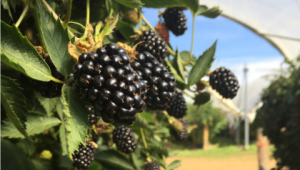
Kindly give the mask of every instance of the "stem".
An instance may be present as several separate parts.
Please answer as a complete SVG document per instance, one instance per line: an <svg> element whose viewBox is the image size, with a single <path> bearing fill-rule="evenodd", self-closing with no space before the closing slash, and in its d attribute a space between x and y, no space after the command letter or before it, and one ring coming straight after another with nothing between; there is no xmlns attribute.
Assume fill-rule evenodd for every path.
<svg viewBox="0 0 300 170"><path fill-rule="evenodd" d="M143 128L140 128L140 132L142 137L143 143L145 148L148 149L148 147L147 143L145 139L145 134L144 136ZM138 117L140 120L140 113L138 113Z"/></svg>
<svg viewBox="0 0 300 170"><path fill-rule="evenodd" d="M193 22L192 35L192 39L191 46L190 55L189 59L187 63L189 63L192 59L193 55L193 51L194 37L195 24L195 20L196 16L194 14L193 17Z"/></svg>
<svg viewBox="0 0 300 170"><path fill-rule="evenodd" d="M85 40L88 35L88 25L90 21L90 0L87 0L86 3L86 26L85 31L83 35L80 39L83 40Z"/></svg>
<svg viewBox="0 0 300 170"><path fill-rule="evenodd" d="M150 27L150 29L156 32L156 31L152 26L142 14L141 15L142 20L146 23L146 25ZM167 50L172 56L175 56L175 52L170 48L168 44L166 44ZM158 35L160 36L159 33Z"/></svg>
<svg viewBox="0 0 300 170"><path fill-rule="evenodd" d="M60 80L53 77L51 77L51 80L58 83L65 84L65 82Z"/></svg>
<svg viewBox="0 0 300 170"><path fill-rule="evenodd" d="M183 67L185 68L185 72L186 70L189 74L190 72L187 67L188 66Z"/></svg>
<svg viewBox="0 0 300 170"><path fill-rule="evenodd" d="M86 27L81 24L76 22L71 21L68 23L73 24L83 27L82 28L86 29Z"/></svg>
<svg viewBox="0 0 300 170"><path fill-rule="evenodd" d="M72 8L72 0L69 0L68 2L68 6L67 10L66 17L63 23L63 27L66 28L67 27L70 20Z"/></svg>
<svg viewBox="0 0 300 170"><path fill-rule="evenodd" d="M22 13L20 17L15 25L17 27L18 29L18 27L24 18L28 11L29 7L29 3L26 3L26 4Z"/></svg>

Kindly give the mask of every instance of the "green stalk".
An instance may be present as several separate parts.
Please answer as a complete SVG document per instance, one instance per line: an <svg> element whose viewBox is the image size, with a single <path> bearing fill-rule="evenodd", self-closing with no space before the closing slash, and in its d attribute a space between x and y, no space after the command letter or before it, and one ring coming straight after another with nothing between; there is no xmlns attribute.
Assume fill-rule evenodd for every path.
<svg viewBox="0 0 300 170"><path fill-rule="evenodd" d="M150 29L156 32L156 31L152 26L142 14L141 15L142 19L146 24L146 25L150 27ZM166 44L167 50L172 56L175 56L175 52L170 48L168 44ZM160 36L159 33L158 35Z"/></svg>
<svg viewBox="0 0 300 170"><path fill-rule="evenodd" d="M64 29L65 28L67 27L70 20L72 8L72 0L69 0L68 2L68 6L67 10L66 17L62 25L63 25Z"/></svg>
<svg viewBox="0 0 300 170"><path fill-rule="evenodd" d="M65 82L60 80L53 77L51 77L51 80L58 83L65 84Z"/></svg>
<svg viewBox="0 0 300 170"><path fill-rule="evenodd" d="M85 31L83 35L80 39L83 40L85 40L88 35L88 26L87 25L89 24L90 20L90 0L87 0L86 3L86 26Z"/></svg>
<svg viewBox="0 0 300 170"><path fill-rule="evenodd" d="M189 59L187 63L189 63L192 59L193 55L193 51L194 37L195 23L195 21L196 15L193 15L193 24L192 28L193 26L192 31L192 39L191 46L190 55Z"/></svg>
<svg viewBox="0 0 300 170"><path fill-rule="evenodd" d="M18 27L21 23L28 11L29 7L29 3L27 2L23 11L20 17L15 25L17 27L18 29Z"/></svg>
<svg viewBox="0 0 300 170"><path fill-rule="evenodd" d="M148 147L147 143L145 139L145 134L144 136L143 128L140 128L140 132L142 137L143 143L145 148L148 149ZM138 113L138 117L140 120L140 113Z"/></svg>

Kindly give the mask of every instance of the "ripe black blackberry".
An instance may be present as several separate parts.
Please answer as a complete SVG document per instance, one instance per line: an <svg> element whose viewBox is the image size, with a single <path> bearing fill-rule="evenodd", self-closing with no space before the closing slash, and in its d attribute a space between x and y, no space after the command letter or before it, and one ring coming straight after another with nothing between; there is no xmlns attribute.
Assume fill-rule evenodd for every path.
<svg viewBox="0 0 300 170"><path fill-rule="evenodd" d="M185 100L182 92L176 91L177 95L175 99L168 104L169 107L167 109L168 114L175 117L176 118L181 118L186 115L187 109L186 102Z"/></svg>
<svg viewBox="0 0 300 170"><path fill-rule="evenodd" d="M132 121L127 121L135 119L136 113L142 112L146 104L140 95L146 90L140 87L141 82L143 85L143 80L133 71L129 62L130 59L124 48L120 48L115 44L111 43L99 48L98 48L96 52L86 53L82 53L79 57L79 63L74 65L74 78L75 82L74 86L77 93L89 103L93 105L95 113L101 113L102 119L107 123L116 122L120 124L132 124Z"/></svg>
<svg viewBox="0 0 300 170"><path fill-rule="evenodd" d="M89 168L92 164L94 160L95 152L96 150L93 144L89 143L86 143L86 146L83 146L81 143L77 152L76 150L72 156L73 160L73 166L79 169L83 169L84 170Z"/></svg>
<svg viewBox="0 0 300 170"><path fill-rule="evenodd" d="M168 27L170 31L172 31L174 35L179 36L179 35L183 35L187 28L186 24L187 18L186 18L182 8L167 8L164 13L163 16L166 26Z"/></svg>
<svg viewBox="0 0 300 170"><path fill-rule="evenodd" d="M148 109L153 110L165 110L167 106L168 102L174 100L176 96L175 89L175 78L170 74L165 66L157 61L152 54L148 52L144 52L136 55L136 61L132 62L131 65L138 75L142 77L144 81L147 86L143 85L142 88L149 88L145 95L146 97L145 101Z"/></svg>
<svg viewBox="0 0 300 170"><path fill-rule="evenodd" d="M186 139L188 134L187 133L187 127L189 122L187 121L189 120L178 119L179 122L180 120L181 124L182 122L183 128L181 132L176 132L178 131L172 130L172 132L173 136L178 140L182 140Z"/></svg>
<svg viewBox="0 0 300 170"><path fill-rule="evenodd" d="M156 161L152 161L152 162L146 164L144 168L144 170L160 170L160 166L159 165Z"/></svg>
<svg viewBox="0 0 300 170"><path fill-rule="evenodd" d="M35 91L39 92L43 97L48 98L60 97L63 84L52 81L46 82L36 80L32 80L32 84ZM64 81L64 77L56 68L52 62L53 61L49 58L51 57L48 57L44 58L45 62L47 63L50 68L52 76L57 79Z"/></svg>
<svg viewBox="0 0 300 170"><path fill-rule="evenodd" d="M119 150L127 154L134 152L135 149L137 144L133 133L130 129L131 128L125 127L123 124L122 126L116 127L113 131L113 141L116 145L118 150Z"/></svg>
<svg viewBox="0 0 300 170"><path fill-rule="evenodd" d="M239 87L238 81L236 77L230 70L223 67L221 67L212 73L211 72L209 82L213 89L215 89L219 94L225 98L229 98L231 99L235 97L240 86Z"/></svg>
<svg viewBox="0 0 300 170"><path fill-rule="evenodd" d="M136 50L140 53L145 52L145 51L149 52L160 62L162 62L164 59L166 55L167 48L166 47L166 42L159 37L157 33L151 30L149 31L143 31L142 35L137 39L136 39L134 44L140 43L137 45ZM139 42L143 42L141 43Z"/></svg>

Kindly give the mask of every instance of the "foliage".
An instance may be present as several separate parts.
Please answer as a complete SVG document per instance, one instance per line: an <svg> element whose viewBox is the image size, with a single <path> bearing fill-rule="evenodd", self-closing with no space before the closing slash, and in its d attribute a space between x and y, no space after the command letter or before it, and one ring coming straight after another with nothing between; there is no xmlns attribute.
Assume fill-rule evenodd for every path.
<svg viewBox="0 0 300 170"><path fill-rule="evenodd" d="M96 142L98 146L94 163L90 169L96 170L103 169L130 169L142 170L146 162L150 160L158 162L163 169L171 170L181 165L179 159L166 166L165 160L170 154L166 148L162 147L165 139L170 137L171 123L176 119L161 112L144 112L139 114L137 120L130 127L134 133L138 143L136 151L129 155L125 155L117 150L112 143L112 130L117 125L104 123L102 119L93 127L88 123L88 116L89 112L86 108L85 103L77 94L70 84L72 79L68 79L68 75L72 72L76 53L80 48L70 52L70 46L79 43L86 48L98 47L104 44L122 42L133 47L134 35L145 28L153 28L142 15L143 7L161 8L174 7L183 7L189 9L194 17L201 15L205 17L214 18L221 14L221 10L217 7L208 8L204 5L199 5L198 0L172 0L168 1L154 0L114 0L97 1L87 0L85 11L77 6L72 6L72 0L52 1L40 0L36 1L30 0L25 1L17 0L3 0L1 4L2 11L1 26L1 109L3 115L1 131L1 146L2 154L7 155L2 159L2 168L7 170L18 169L73 169L71 156L81 143L92 140L91 131L98 132L99 138ZM216 48L216 42L197 58L193 51L173 51L171 44L167 44L168 50L168 56L164 63L177 81L177 89L192 91L189 87L200 81L209 70L213 61ZM195 118L193 123L209 123L214 133L222 126L215 122L224 120L217 116L219 112L209 104L200 106L199 112L189 114L189 118ZM63 84L61 97L50 99L43 97L34 90L31 83L32 79L46 82L50 81ZM45 57L50 57L57 70L66 78L61 81L52 76L50 68L45 61ZM138 24L127 22L125 14L130 10L138 12ZM189 75L186 82L185 74ZM190 111L196 108L191 106ZM204 114L207 108L209 113Z"/></svg>
<svg viewBox="0 0 300 170"><path fill-rule="evenodd" d="M293 158L300 158L300 148L299 144L300 140L300 114L299 116L300 106L299 104L300 100L300 80L299 82L300 74L300 68L292 65L289 69L291 71L289 76L280 76L272 82L268 88L264 90L262 97L263 105L257 112L256 123L265 130L262 132L269 138L271 143L275 145L275 150L273 154L277 162L278 169L281 169L286 166L290 168L288 169L298 170L300 166L298 159L290 159Z"/></svg>
<svg viewBox="0 0 300 170"><path fill-rule="evenodd" d="M210 138L211 138L227 126L226 116L223 114L222 114L220 109L216 108L212 105L212 102L205 103L207 104L201 105L197 110L197 106L192 105L188 105L188 119L191 125L192 124L197 124L198 126L197 130L196 131L198 135L202 136L202 127L207 124L208 124L210 133Z"/></svg>

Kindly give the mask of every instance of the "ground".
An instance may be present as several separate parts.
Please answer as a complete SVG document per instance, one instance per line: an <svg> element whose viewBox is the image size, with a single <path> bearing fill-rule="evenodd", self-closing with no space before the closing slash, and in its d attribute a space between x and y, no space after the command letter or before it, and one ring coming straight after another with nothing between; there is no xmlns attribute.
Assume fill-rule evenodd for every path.
<svg viewBox="0 0 300 170"><path fill-rule="evenodd" d="M258 170L258 163L257 158L256 147L257 146L253 145L246 151L234 146L219 148L215 148L205 151L199 149L195 150L177 150L171 153L177 155L171 157L166 160L167 165L171 163L172 161L177 160L181 160L181 166L175 170ZM269 169L274 168L276 164L275 160L271 158L271 153L270 151Z"/></svg>

